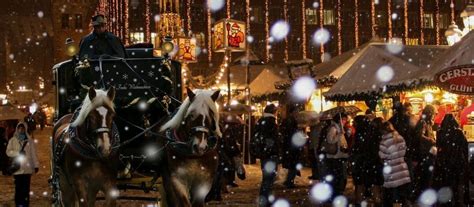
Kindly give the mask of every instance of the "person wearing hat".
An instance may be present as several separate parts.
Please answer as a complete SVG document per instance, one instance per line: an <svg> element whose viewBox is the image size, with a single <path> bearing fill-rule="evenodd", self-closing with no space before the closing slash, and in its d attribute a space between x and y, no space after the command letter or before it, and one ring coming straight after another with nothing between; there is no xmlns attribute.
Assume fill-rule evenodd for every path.
<svg viewBox="0 0 474 207"><path fill-rule="evenodd" d="M111 33L107 31L106 26L106 19L104 15L98 15L92 17L93 31L88 35L83 38L80 43L79 58L82 59L86 58L91 59L98 59L102 55L107 55L115 57L125 58L126 53L123 45L121 41L118 37Z"/></svg>
<svg viewBox="0 0 474 207"><path fill-rule="evenodd" d="M274 182L275 181L278 169L277 167L280 154L280 138L279 129L276 116L278 109L274 104L270 104L265 107L263 115L259 120L255 128L255 133L250 142L250 150L253 156L255 156L261 160L262 179L258 201L259 206L271 206L273 201L269 198L272 194L272 190Z"/></svg>

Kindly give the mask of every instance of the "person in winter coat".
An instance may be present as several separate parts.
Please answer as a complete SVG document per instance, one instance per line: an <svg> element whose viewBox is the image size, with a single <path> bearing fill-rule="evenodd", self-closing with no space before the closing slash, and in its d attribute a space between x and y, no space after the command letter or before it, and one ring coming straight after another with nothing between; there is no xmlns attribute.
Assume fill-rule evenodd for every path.
<svg viewBox="0 0 474 207"><path fill-rule="evenodd" d="M5 127L1 126L0 127L0 169L4 175L5 173L6 175L6 169L8 165L8 158L6 154L6 149L8 142L8 140L6 136L6 131Z"/></svg>
<svg viewBox="0 0 474 207"><path fill-rule="evenodd" d="M436 153L435 139L435 135L433 130L434 118L436 114L436 109L432 105L428 105L423 109L421 117L416 126L416 131L414 145L418 151L414 151L415 159L416 157L417 164L414 170L414 175L415 195L418 196L425 190L432 186L432 175Z"/></svg>
<svg viewBox="0 0 474 207"><path fill-rule="evenodd" d="M355 133L354 138L354 142L353 146L351 150L352 170L352 175L353 181L355 188L355 203L360 204L363 199L364 192L366 191L364 181L366 179L364 171L365 167L364 162L364 153L366 153L364 147L368 138L369 132L369 121L366 116L362 115L357 115L359 116L354 117L353 124L354 122Z"/></svg>
<svg viewBox="0 0 474 207"><path fill-rule="evenodd" d="M19 159L21 164L19 170L13 173L15 186L15 202L16 206L20 206L25 207L29 206L29 199L31 175L38 172L39 168L39 164L36 152L36 148L34 140L30 136L27 132L27 123L19 123L16 128L15 134L9 141L6 152L7 156L15 159Z"/></svg>
<svg viewBox="0 0 474 207"><path fill-rule="evenodd" d="M459 127L459 125L452 114L447 114L442 121L440 129L437 134L436 146L438 150L434 171L434 187L438 190L444 187L449 187L452 192L452 198L444 205L449 206L465 206L464 200L465 194L468 186L469 176L468 143L462 131Z"/></svg>
<svg viewBox="0 0 474 207"><path fill-rule="evenodd" d="M262 174L262 181L260 189L260 193L258 201L260 206L271 206L271 202L269 199L276 176L277 168L280 154L279 149L279 145L281 141L277 123L276 118L277 107L272 104L265 106L263 116L257 123L253 140L251 140L251 150L254 156L260 158Z"/></svg>
<svg viewBox="0 0 474 207"><path fill-rule="evenodd" d="M297 166L298 163L301 163L303 148L305 146L296 146L293 141L294 136L299 130L297 121L296 117L299 109L295 106L290 106L288 115L282 122L280 129L283 136L283 141L282 164L283 168L288 169L288 174L286 180L283 184L288 188L295 188L294 179L299 173Z"/></svg>
<svg viewBox="0 0 474 207"><path fill-rule="evenodd" d="M411 182L411 180L407 164L405 161L406 145L404 139L394 128L389 122L384 122L381 129L382 137L379 147L379 156L383 161L384 165L383 172L384 179L383 188L384 206L391 206L396 203L399 203L403 205L407 205L408 191L407 184Z"/></svg>
<svg viewBox="0 0 474 207"><path fill-rule="evenodd" d="M365 140L363 157L364 161L364 171L365 175L364 184L366 189L370 190L370 195L376 206L380 205L382 200L382 186L384 182L383 172L383 163L378 155L379 147L381 140L382 135L380 130L384 121L384 119L380 117L376 117L370 122L368 139Z"/></svg>
<svg viewBox="0 0 474 207"><path fill-rule="evenodd" d="M325 139L328 144L336 145L336 154L326 153L327 175L332 175L333 179L330 182L333 188L333 197L343 194L347 183L347 158L349 157L348 150L348 146L347 141L344 135L344 131L343 127L348 120L348 115L341 113L343 114L336 114L333 118L333 120L330 125Z"/></svg>
<svg viewBox="0 0 474 207"><path fill-rule="evenodd" d="M86 58L91 59L98 59L102 55L109 55L111 56L125 58L126 54L125 49L121 41L118 37L111 33L107 31L106 26L106 19L104 15L100 14L92 17L93 32L86 36L82 38L80 43L79 58L82 59Z"/></svg>

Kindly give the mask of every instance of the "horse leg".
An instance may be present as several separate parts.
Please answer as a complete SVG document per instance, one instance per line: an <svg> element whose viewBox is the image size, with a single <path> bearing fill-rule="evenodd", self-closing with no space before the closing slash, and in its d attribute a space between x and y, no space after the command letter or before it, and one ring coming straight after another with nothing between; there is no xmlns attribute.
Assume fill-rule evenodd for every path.
<svg viewBox="0 0 474 207"><path fill-rule="evenodd" d="M205 200L206 196L209 192L211 188L212 184L212 182L205 181L203 182L202 182L198 185L192 186L191 194L190 197L192 202L192 206L195 207L201 207L205 206Z"/></svg>
<svg viewBox="0 0 474 207"><path fill-rule="evenodd" d="M186 186L178 179L174 177L172 177L168 174L166 175L162 174L163 176L162 181L163 179L163 185L166 192L166 200L167 206L191 207L192 206L190 202Z"/></svg>
<svg viewBox="0 0 474 207"><path fill-rule="evenodd" d="M81 178L77 178L74 183L76 187L76 191L77 197L79 201L79 206L82 207L93 207L95 202L95 195L97 194L98 190L92 189L89 183Z"/></svg>
<svg viewBox="0 0 474 207"><path fill-rule="evenodd" d="M115 207L116 205L116 199L118 195L118 191L116 187L115 183L113 180L109 180L105 182L102 191L104 192L105 198L105 206L110 207Z"/></svg>
<svg viewBox="0 0 474 207"><path fill-rule="evenodd" d="M64 176L60 176L60 182L61 186L59 190L61 191L61 202L62 206L67 207L72 207L76 206L77 202L77 198L75 192L75 190L72 185L67 182L65 177Z"/></svg>

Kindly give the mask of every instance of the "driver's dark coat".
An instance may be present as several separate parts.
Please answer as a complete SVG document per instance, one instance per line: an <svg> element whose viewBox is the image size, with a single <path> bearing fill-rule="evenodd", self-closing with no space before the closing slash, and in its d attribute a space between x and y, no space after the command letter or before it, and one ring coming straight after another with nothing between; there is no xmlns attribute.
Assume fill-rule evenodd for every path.
<svg viewBox="0 0 474 207"><path fill-rule="evenodd" d="M98 59L100 55L105 54L112 56L117 57L125 58L126 53L123 45L120 39L113 34L109 32L105 32L105 37L106 43L107 47L104 51L98 51L99 46L104 39L99 38L99 36L93 32L83 38L80 43L79 58L82 59L86 57L90 59Z"/></svg>

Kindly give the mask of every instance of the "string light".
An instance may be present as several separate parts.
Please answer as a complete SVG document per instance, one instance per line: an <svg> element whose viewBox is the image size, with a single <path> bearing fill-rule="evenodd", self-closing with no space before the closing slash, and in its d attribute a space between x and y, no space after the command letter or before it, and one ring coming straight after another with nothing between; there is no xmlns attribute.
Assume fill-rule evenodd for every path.
<svg viewBox="0 0 474 207"><path fill-rule="evenodd" d="M230 5L231 7L230 2L230 0L227 0L226 3L226 10L227 18L231 18L230 15L231 17L231 12Z"/></svg>
<svg viewBox="0 0 474 207"><path fill-rule="evenodd" d="M307 53L306 48L307 50L306 41L306 21L305 4L305 0L301 1L302 11L302 45L303 55L303 59L306 59L307 55Z"/></svg>
<svg viewBox="0 0 474 207"><path fill-rule="evenodd" d="M207 25L208 29L207 27L208 33L208 60L210 64L212 60L211 41L211 34L212 36L211 29L211 11L209 5L207 8Z"/></svg>
<svg viewBox="0 0 474 207"><path fill-rule="evenodd" d="M145 26L146 24L145 33L145 42L146 42L150 43L151 41L150 21L150 0L145 0Z"/></svg>
<svg viewBox="0 0 474 207"><path fill-rule="evenodd" d="M324 20L323 22L324 14L324 0L320 0L320 28L323 29L324 25ZM324 43L322 42L321 41L320 45L321 61L323 61L324 51L325 53L324 48Z"/></svg>
<svg viewBox="0 0 474 207"><path fill-rule="evenodd" d="M407 44L408 38L408 0L404 0L404 34L405 44Z"/></svg>
<svg viewBox="0 0 474 207"><path fill-rule="evenodd" d="M289 57L288 50L288 39L286 35L284 42L285 40L285 46L284 57L284 61L287 62ZM288 22L288 8L287 1L289 0L284 0L284 16L285 22Z"/></svg>
<svg viewBox="0 0 474 207"><path fill-rule="evenodd" d="M436 36L436 45L440 45L440 31L439 24L440 16L439 9L440 11L439 4L439 0L436 0L435 3L436 3L435 8L436 12L435 15L436 26L435 24Z"/></svg>
<svg viewBox="0 0 474 207"><path fill-rule="evenodd" d="M189 36L190 34L191 36L191 0L187 0L186 7L187 22L187 26L186 28Z"/></svg>
<svg viewBox="0 0 474 207"><path fill-rule="evenodd" d="M388 39L391 39L392 37L392 17L391 4L391 0L388 0L387 2L388 6L387 4L388 22Z"/></svg>
<svg viewBox="0 0 474 207"><path fill-rule="evenodd" d="M355 7L354 20L354 25L355 41L355 46L358 47L359 45L359 28L358 24L359 26L358 4L358 0L354 0Z"/></svg>
<svg viewBox="0 0 474 207"><path fill-rule="evenodd" d="M125 36L124 40L126 46L127 45L129 44L129 0L125 0L124 3L125 10L124 13L124 20L125 18L124 25Z"/></svg>
<svg viewBox="0 0 474 207"><path fill-rule="evenodd" d="M269 62L270 51L269 44L269 13L268 0L265 0L265 36L266 34L265 45L265 62Z"/></svg>
<svg viewBox="0 0 474 207"><path fill-rule="evenodd" d="M246 0L246 6L247 4L246 11L246 22L247 34L250 35L250 0ZM247 43L249 42L247 41L246 41Z"/></svg>
<svg viewBox="0 0 474 207"><path fill-rule="evenodd" d="M423 10L424 4L424 0L420 0L420 45L424 45L424 8Z"/></svg>
<svg viewBox="0 0 474 207"><path fill-rule="evenodd" d="M342 24L341 15L341 0L337 0L337 16L338 20L337 24L338 32L338 55L342 54L342 27L341 22Z"/></svg>
<svg viewBox="0 0 474 207"><path fill-rule="evenodd" d="M371 0L371 15L372 31L372 37L375 37L376 35L375 24L376 26L375 13L375 0Z"/></svg>
<svg viewBox="0 0 474 207"><path fill-rule="evenodd" d="M450 4L451 12L451 21L454 22L455 20L455 13L454 0L451 0Z"/></svg>

